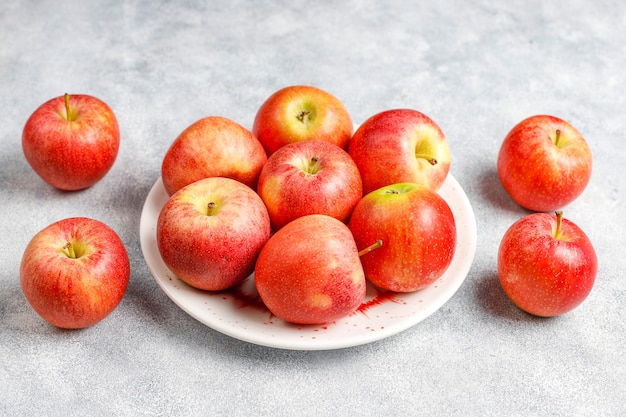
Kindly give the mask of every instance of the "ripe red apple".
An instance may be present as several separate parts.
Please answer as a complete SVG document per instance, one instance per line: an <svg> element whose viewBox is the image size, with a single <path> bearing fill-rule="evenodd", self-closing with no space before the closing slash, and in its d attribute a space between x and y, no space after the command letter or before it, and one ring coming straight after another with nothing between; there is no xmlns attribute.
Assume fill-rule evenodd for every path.
<svg viewBox="0 0 626 417"><path fill-rule="evenodd" d="M371 116L358 128L349 144L349 153L355 162L361 174L365 194L385 186L398 183L416 183L436 192L445 180L450 168L450 155L448 143L442 131L434 121L422 113L411 109L391 109Z"/></svg>
<svg viewBox="0 0 626 417"><path fill-rule="evenodd" d="M366 283L357 248L349 229L344 223L330 216L315 214L301 217L289 223L271 237L261 251L256 264L255 277L255 285L262 300L273 315L289 322L301 324L320 324L334 321L355 311L363 301L366 293Z"/></svg>
<svg viewBox="0 0 626 417"><path fill-rule="evenodd" d="M428 286L442 276L452 262L456 243L456 223L452 212L446 201L438 194L424 187L414 183L399 183L383 187L369 193L357 204L350 219L349 226L359 249L363 249L380 240L383 245L374 251L364 254L361 258L366 277L370 282L381 289L399 292L413 292Z"/></svg>
<svg viewBox="0 0 626 417"><path fill-rule="evenodd" d="M502 185L516 203L525 208L533 211L546 212L562 208L577 198L585 189L590 179L592 168L592 156L590 148L581 134L569 123L556 117L545 115L536 115L523 120L508 133L501 146L497 162L497 170Z"/></svg>
<svg viewBox="0 0 626 417"><path fill-rule="evenodd" d="M113 165L118 153L120 142L120 135L117 119L109 106L99 99L88 95L72 95L66 94L50 100L38 107L28 119L23 129L22 146L26 159L35 172L46 182L60 190L77 190L87 188L103 178Z"/></svg>
<svg viewBox="0 0 626 417"><path fill-rule="evenodd" d="M253 271L258 254L270 235L270 222L266 207L254 190L239 181L223 177L211 177L197 181L182 188L169 198L161 210L157 223L157 245L164 264L184 282L198 289L216 291L230 288L250 275Z"/></svg>
<svg viewBox="0 0 626 417"><path fill-rule="evenodd" d="M353 132L353 123L347 110L341 101L333 95L321 89L312 86L292 85L281 89L272 94L259 108L255 117L252 131L262 144L269 156L282 146L291 143L312 140L329 142L347 150L347 146Z"/></svg>
<svg viewBox="0 0 626 417"><path fill-rule="evenodd" d="M44 320L57 327L71 329L83 328L96 324L107 316L118 306L126 291L130 275L130 263L124 244L116 233L111 228L100 221L88 218L67 218L49 225L34 236L25 249L20 267L20 279L23 292L30 305Z"/></svg>
<svg viewBox="0 0 626 417"><path fill-rule="evenodd" d="M591 242L585 233L574 223L562 217L562 211L555 214L535 213L528 215L517 221L507 230L500 244L498 255L498 271L500 282L505 293L519 308L533 315L547 317L557 316L571 311L584 301L592 289L597 272L597 257Z"/></svg>
<svg viewBox="0 0 626 417"><path fill-rule="evenodd" d="M209 116L195 122L189 126L174 140L163 159L161 171L164 187L170 196L183 187L203 178L220 176L235 179L255 189L261 169L268 158L261 144L251 132L239 124L227 118L216 116Z"/></svg>
<svg viewBox="0 0 626 417"><path fill-rule="evenodd" d="M362 186L359 171L351 157L341 148L331 143L315 141L307 141L289 144L282 147L269 157L260 174L257 191L267 206L272 226L276 231L295 218L310 214L326 214L345 222L362 195Z"/></svg>

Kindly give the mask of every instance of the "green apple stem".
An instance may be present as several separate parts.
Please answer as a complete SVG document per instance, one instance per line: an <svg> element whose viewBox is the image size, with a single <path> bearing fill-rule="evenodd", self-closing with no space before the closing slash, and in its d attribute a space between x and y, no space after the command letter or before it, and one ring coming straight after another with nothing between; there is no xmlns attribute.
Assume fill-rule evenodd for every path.
<svg viewBox="0 0 626 417"><path fill-rule="evenodd" d="M212 216L216 214L217 212L217 204L214 202L209 202L207 205L207 214L208 216Z"/></svg>
<svg viewBox="0 0 626 417"><path fill-rule="evenodd" d="M557 129L555 133L555 142L554 142L557 147L561 147L560 146L561 131L560 129Z"/></svg>
<svg viewBox="0 0 626 417"><path fill-rule="evenodd" d="M72 109L70 103L70 96L67 92L64 95L64 100L66 112L66 120L72 122L70 121L74 121L77 119L77 115L75 111L72 111Z"/></svg>
<svg viewBox="0 0 626 417"><path fill-rule="evenodd" d="M70 121L71 120L70 111L71 113L70 104L70 95L67 93L65 93L64 98L66 113L66 120Z"/></svg>
<svg viewBox="0 0 626 417"><path fill-rule="evenodd" d="M306 171L309 174L314 174L318 173L321 167L320 166L320 162L319 157L315 156L309 160L308 165Z"/></svg>
<svg viewBox="0 0 626 417"><path fill-rule="evenodd" d="M425 154L416 154L415 157L418 158L426 159L430 164L434 166L435 165L438 163L437 159L429 155Z"/></svg>
<svg viewBox="0 0 626 417"><path fill-rule="evenodd" d="M557 221L556 228L554 234L554 238L556 239L560 239L561 237L561 230L563 213L562 211L558 211L554 214L556 214Z"/></svg>
<svg viewBox="0 0 626 417"><path fill-rule="evenodd" d="M73 245L72 246L71 242L67 242L63 247L62 250L66 256L72 259L76 259L77 257L77 255Z"/></svg>
<svg viewBox="0 0 626 417"><path fill-rule="evenodd" d="M380 239L374 243L358 252L359 257L360 257L372 251L381 247L382 245L382 240Z"/></svg>

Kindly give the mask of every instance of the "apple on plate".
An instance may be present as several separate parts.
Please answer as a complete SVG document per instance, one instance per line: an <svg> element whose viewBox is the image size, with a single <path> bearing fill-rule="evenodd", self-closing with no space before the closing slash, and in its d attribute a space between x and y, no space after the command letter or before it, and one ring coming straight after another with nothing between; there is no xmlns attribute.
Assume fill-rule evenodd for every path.
<svg viewBox="0 0 626 417"><path fill-rule="evenodd" d="M30 241L24 251L20 266L20 281L23 292L27 300L33 308L44 320L57 327L69 329L85 328L98 323L113 311L121 301L126 291L130 275L130 263L124 244L114 230L100 221L88 218L76 217L61 220L53 223L37 233Z"/></svg>
<svg viewBox="0 0 626 417"><path fill-rule="evenodd" d="M263 102L256 114L253 125L252 132L262 144L269 156L281 147L289 143L311 140L330 142L346 150L354 129L352 120L347 110L341 101L335 96L326 91L316 87L303 85L292 85L278 90Z"/></svg>
<svg viewBox="0 0 626 417"><path fill-rule="evenodd" d="M564 218L561 211L555 214L545 213L534 213L517 220L505 233L500 243L497 260L499 279L505 293L516 306L530 314L543 317L551 317L564 314L574 309L584 301L591 291L597 274L597 257L592 244L587 235L574 223Z"/></svg>
<svg viewBox="0 0 626 417"><path fill-rule="evenodd" d="M349 153L355 162L361 174L365 194L385 186L398 183L416 183L437 192L445 180L450 168L450 153L448 143L440 127L430 118L421 112L410 109L391 109L376 114L367 119L355 132L349 144Z"/></svg>
<svg viewBox="0 0 626 417"><path fill-rule="evenodd" d="M261 171L257 190L267 207L273 229L277 230L296 218L311 214L325 214L346 222L356 203L362 198L362 187L360 175L355 163L345 150L330 142L306 141L285 145L270 156Z"/></svg>
<svg viewBox="0 0 626 417"><path fill-rule="evenodd" d="M261 251L256 264L255 277L255 284L261 299L273 315L291 323L304 324L321 324L335 321L354 312L363 302L366 292L366 281L355 242L349 229L344 223L332 217L319 214L314 214L301 217L287 224L270 238Z"/></svg>
<svg viewBox="0 0 626 417"><path fill-rule="evenodd" d="M173 142L163 158L161 172L164 188L170 196L183 187L203 178L212 177L228 177L239 181L255 189L261 169L268 158L261 144L250 130L227 118L218 116L209 116L196 121L186 128Z"/></svg>
<svg viewBox="0 0 626 417"><path fill-rule="evenodd" d="M157 222L157 245L164 264L185 283L197 289L215 291L227 289L241 282L253 272L257 256L270 234L270 222L266 207L256 192L244 184L234 179L222 177L210 177L197 181L182 188L171 196L161 210Z"/></svg>
<svg viewBox="0 0 626 417"><path fill-rule="evenodd" d="M349 222L349 226L358 248L362 250L380 240L382 244L380 248L362 255L361 260L366 278L379 289L397 292L414 292L431 284L443 275L452 261L456 245L456 223L452 212L446 201L437 193L415 183L398 183L379 188L365 195L355 207Z"/></svg>
<svg viewBox="0 0 626 417"><path fill-rule="evenodd" d="M571 124L559 118L548 115L536 115L522 120L507 134L500 148L497 163L498 176L504 188L516 203L529 210L540 212L549 212L562 208L576 199L585 189L590 179L592 170L592 156L591 151L585 139Z"/></svg>
<svg viewBox="0 0 626 417"><path fill-rule="evenodd" d="M69 191L83 189L91 186L104 177L116 160L120 144L120 134L117 120L111 108L97 97L81 94L72 95L66 94L47 101L35 110L25 123L22 136L22 148L26 159L35 172L47 183L59 189Z"/></svg>

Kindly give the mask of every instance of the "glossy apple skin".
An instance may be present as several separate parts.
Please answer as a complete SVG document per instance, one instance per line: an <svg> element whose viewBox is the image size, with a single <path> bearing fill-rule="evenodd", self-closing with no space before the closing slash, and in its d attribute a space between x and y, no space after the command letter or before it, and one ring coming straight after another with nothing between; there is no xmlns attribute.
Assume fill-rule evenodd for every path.
<svg viewBox="0 0 626 417"><path fill-rule="evenodd" d="M261 144L251 132L239 124L227 118L216 116L209 116L196 121L186 128L173 142L163 158L161 172L164 187L170 196L183 187L198 180L209 177L227 177L240 181L255 190L260 172L267 159L267 155Z"/></svg>
<svg viewBox="0 0 626 417"><path fill-rule="evenodd" d="M592 170L592 156L591 151L585 139L571 124L559 118L547 115L536 115L523 120L519 123L507 134L500 148L497 163L498 176L504 188L516 203L529 210L540 212L549 212L562 208L576 199L585 189L590 179ZM560 140L556 143L557 131L560 131Z"/></svg>
<svg viewBox="0 0 626 417"><path fill-rule="evenodd" d="M355 162L361 174L365 194L385 186L398 183L416 183L437 192L445 180L450 168L450 155L448 143L440 127L431 119L423 113L410 109L392 109L381 112L370 117L358 128L349 144L349 153Z"/></svg>
<svg viewBox="0 0 626 417"><path fill-rule="evenodd" d="M26 159L35 172L47 183L59 189L69 191L83 189L91 186L103 178L113 165L116 159L120 144L120 134L117 120L111 108L98 98L87 95L78 94L69 96L70 109L70 121L66 110L65 96L60 96L47 101L35 110L27 120L23 129L22 140L22 148Z"/></svg>
<svg viewBox="0 0 626 417"><path fill-rule="evenodd" d="M359 171L351 157L341 148L331 143L315 141L308 141L289 144L282 147L269 157L260 174L257 191L268 209L273 229L278 230L290 221L308 214L325 214L346 222L356 203L362 198L362 185Z"/></svg>
<svg viewBox="0 0 626 417"><path fill-rule="evenodd" d="M269 216L261 199L250 187L233 179L221 177L210 177L195 182L181 189L171 196L161 210L157 222L157 245L163 261L168 268L183 281L193 287L203 290L217 291L229 288L240 282L252 273L259 252L271 234ZM216 204L211 215L208 210L209 203Z"/></svg>
<svg viewBox="0 0 626 417"><path fill-rule="evenodd" d="M455 251L457 235L455 219L447 202L438 194L414 183L401 183L383 187L369 193L358 203L353 212L349 224L358 248L362 250L378 240L382 241L381 247L361 256L361 260L367 279L376 286L385 290L397 292L415 292L430 285L444 274L452 261Z"/></svg>
<svg viewBox="0 0 626 417"><path fill-rule="evenodd" d="M114 230L100 221L88 218L68 218L53 223L36 234L26 246L20 265L20 281L23 292L27 300L33 308L44 320L57 327L69 329L77 329L92 326L108 316L120 303L126 291L130 275L130 263L124 244ZM72 244L78 256L74 258L68 256L63 249L68 242Z"/></svg>
<svg viewBox="0 0 626 417"><path fill-rule="evenodd" d="M555 214L541 213L533 213L518 220L507 230L500 243L498 255L498 268L499 280L506 295L521 309L536 316L551 317L564 314L574 309L584 301L592 290L597 272L597 256L589 238L576 224L564 218L562 219L560 239L555 238L557 220Z"/></svg>
<svg viewBox="0 0 626 417"><path fill-rule="evenodd" d="M332 143L346 150L353 132L353 123L348 111L338 98L326 91L313 86L299 85L294 85L280 89L267 98L257 111L253 125L252 132L262 144L269 156L281 147L289 143L313 140L328 142Z"/></svg>
<svg viewBox="0 0 626 417"><path fill-rule="evenodd" d="M257 261L255 273L255 284L261 298L272 314L286 321L299 324L319 324L332 322L348 315L355 311L363 301L366 293L366 282L354 240L347 226L339 220L325 215L315 214L301 217L289 223L272 236L262 250Z"/></svg>

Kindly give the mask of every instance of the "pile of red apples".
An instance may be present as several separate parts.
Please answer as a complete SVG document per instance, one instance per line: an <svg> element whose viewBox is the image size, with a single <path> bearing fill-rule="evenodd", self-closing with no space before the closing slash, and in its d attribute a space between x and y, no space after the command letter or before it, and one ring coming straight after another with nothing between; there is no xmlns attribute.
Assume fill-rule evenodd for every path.
<svg viewBox="0 0 626 417"><path fill-rule="evenodd" d="M161 180L169 197L157 219L157 246L164 263L180 280L202 291L225 291L254 274L254 283L262 301L274 316L298 324L329 323L352 313L363 303L368 282L382 291L413 292L429 286L445 273L455 254L457 230L452 210L438 192L450 171L450 153L447 139L438 125L426 115L413 109L391 109L375 114L356 127L340 99L317 87L297 85L277 90L258 108L251 130L223 116L209 116L192 123L174 139L162 160ZM591 172L591 153L583 137L567 122L550 116L535 116L521 122L505 138L498 160L498 173L505 189L518 204L535 212L516 222L502 239L497 266L505 293L521 309L539 316L561 315L579 305L591 291L598 264L589 239L575 224L563 218L560 211L550 214L575 199L586 188ZM125 293L130 273L128 255L117 233L100 221L87 218L66 218L47 227L33 237L23 255L20 271L22 290L35 311L48 322L61 328L81 328L96 324L116 308ZM22 142L26 159L40 177L54 187L69 191L89 187L106 175L116 159L120 138L116 117L107 105L91 95L63 95L41 105L25 123Z"/></svg>

